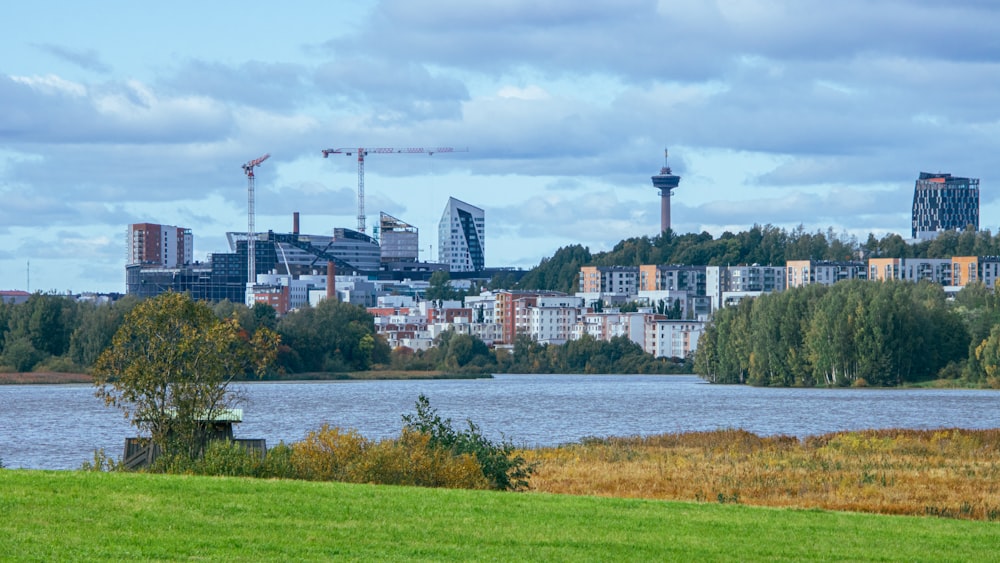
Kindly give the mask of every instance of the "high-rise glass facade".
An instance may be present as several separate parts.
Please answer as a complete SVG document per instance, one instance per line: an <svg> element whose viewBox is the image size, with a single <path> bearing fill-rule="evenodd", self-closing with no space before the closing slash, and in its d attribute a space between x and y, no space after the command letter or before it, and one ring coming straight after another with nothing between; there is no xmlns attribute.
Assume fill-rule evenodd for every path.
<svg viewBox="0 0 1000 563"><path fill-rule="evenodd" d="M935 238L940 231L951 230L964 230L969 227L979 230L979 179L959 177L954 177L950 174L936 174L921 172L915 184L912 213L912 238L925 240Z"/></svg>

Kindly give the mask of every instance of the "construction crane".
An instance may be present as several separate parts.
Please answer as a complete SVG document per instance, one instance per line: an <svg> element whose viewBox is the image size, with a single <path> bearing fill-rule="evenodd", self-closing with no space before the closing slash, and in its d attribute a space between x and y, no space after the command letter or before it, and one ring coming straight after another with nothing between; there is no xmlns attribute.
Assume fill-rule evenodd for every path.
<svg viewBox="0 0 1000 563"><path fill-rule="evenodd" d="M366 220L364 206L364 164L365 158L369 153L380 154L410 154L419 153L431 155L438 153L467 152L469 149L456 149L449 147L438 147L436 148L348 148L326 149L322 150L323 157L327 158L330 154L343 154L350 156L357 152L358 172L358 232L365 233L366 229L365 224Z"/></svg>
<svg viewBox="0 0 1000 563"><path fill-rule="evenodd" d="M241 165L248 180L248 226L247 241L248 263L248 284L252 284L256 282L255 251L255 241L256 237L255 226L255 177L253 169L258 166L270 157L269 153Z"/></svg>

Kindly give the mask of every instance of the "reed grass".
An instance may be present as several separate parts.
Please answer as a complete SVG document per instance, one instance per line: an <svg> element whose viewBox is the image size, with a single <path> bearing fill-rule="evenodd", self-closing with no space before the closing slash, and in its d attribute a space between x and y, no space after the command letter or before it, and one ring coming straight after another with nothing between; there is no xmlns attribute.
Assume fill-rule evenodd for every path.
<svg viewBox="0 0 1000 563"><path fill-rule="evenodd" d="M730 430L586 440L576 444L522 451L522 455L537 466L530 482L532 490L549 493L728 503L781 507L810 508L903 515L925 515L993 521L1000 520L1000 430L912 430L898 429L832 433L800 440L789 436L761 437L742 430Z"/></svg>

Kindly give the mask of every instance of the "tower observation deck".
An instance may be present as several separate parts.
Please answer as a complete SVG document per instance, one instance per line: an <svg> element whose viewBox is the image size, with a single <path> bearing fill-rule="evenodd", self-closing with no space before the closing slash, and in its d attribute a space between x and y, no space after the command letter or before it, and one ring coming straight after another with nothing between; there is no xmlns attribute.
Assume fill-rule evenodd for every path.
<svg viewBox="0 0 1000 563"><path fill-rule="evenodd" d="M672 174L671 170L667 163L668 152L666 148L664 151L664 165L661 169L659 174L651 177L653 186L658 189L661 197L661 233L671 228L671 213L670 200L673 190L679 187L680 176Z"/></svg>

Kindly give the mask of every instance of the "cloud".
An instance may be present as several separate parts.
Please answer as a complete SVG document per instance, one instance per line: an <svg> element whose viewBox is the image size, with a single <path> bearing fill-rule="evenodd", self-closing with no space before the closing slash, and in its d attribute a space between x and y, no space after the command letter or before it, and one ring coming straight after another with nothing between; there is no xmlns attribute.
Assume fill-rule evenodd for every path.
<svg viewBox="0 0 1000 563"><path fill-rule="evenodd" d="M32 45L36 48L79 67L83 69L103 74L111 73L112 69L111 66L103 62L99 54L94 49L76 49L49 43L39 43Z"/></svg>
<svg viewBox="0 0 1000 563"><path fill-rule="evenodd" d="M134 80L124 82L89 85L78 84L53 75L0 77L0 103L15 110L0 114L0 131L7 146L29 143L153 143L185 141L193 142L222 137L232 129L232 116L224 105L204 97L162 97L145 84Z"/></svg>
<svg viewBox="0 0 1000 563"><path fill-rule="evenodd" d="M469 94L463 82L451 76L433 73L426 66L417 63L401 64L397 62L366 57L341 57L319 67L316 72L315 81L323 93L334 96L334 104L342 103L349 107L370 104L368 120L377 124L388 124L421 120L459 117L461 113L461 102L469 98Z"/></svg>
<svg viewBox="0 0 1000 563"><path fill-rule="evenodd" d="M301 64L249 61L239 64L225 64L220 62L200 60L190 60L182 64L173 75L161 81L162 86L181 95L192 95L255 107L265 107L274 110L287 110L314 100L316 96L311 84L308 68Z"/></svg>

